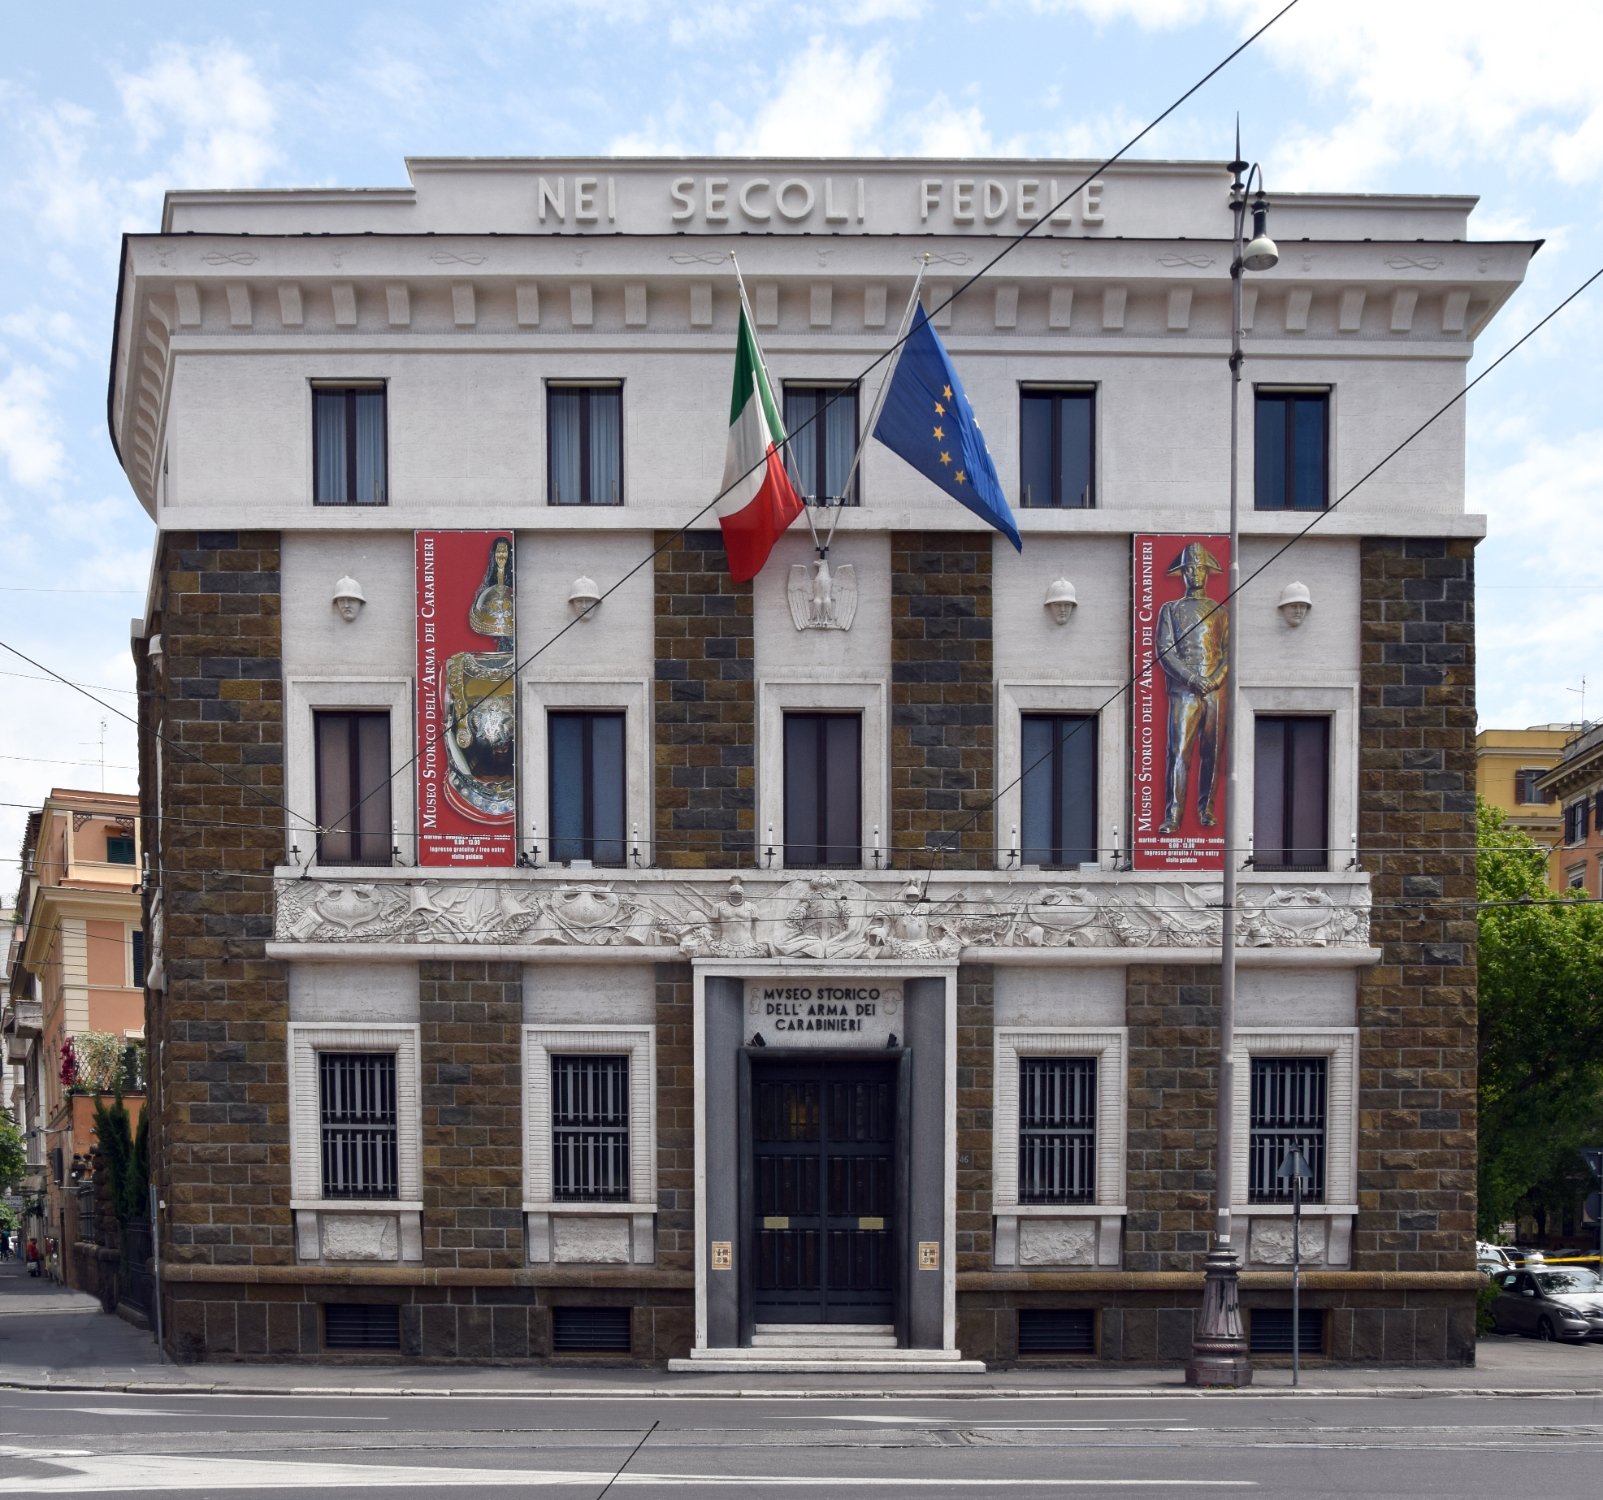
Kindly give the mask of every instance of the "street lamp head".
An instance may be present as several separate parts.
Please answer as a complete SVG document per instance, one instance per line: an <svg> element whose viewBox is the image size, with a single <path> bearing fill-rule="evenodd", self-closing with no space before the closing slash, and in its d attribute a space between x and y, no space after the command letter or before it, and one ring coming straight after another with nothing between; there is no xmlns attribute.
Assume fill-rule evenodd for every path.
<svg viewBox="0 0 1603 1500"><path fill-rule="evenodd" d="M1243 250L1242 264L1245 269L1256 272L1272 269L1279 261L1278 247L1266 232L1266 223L1269 204L1261 190L1252 205L1253 223L1253 237Z"/></svg>

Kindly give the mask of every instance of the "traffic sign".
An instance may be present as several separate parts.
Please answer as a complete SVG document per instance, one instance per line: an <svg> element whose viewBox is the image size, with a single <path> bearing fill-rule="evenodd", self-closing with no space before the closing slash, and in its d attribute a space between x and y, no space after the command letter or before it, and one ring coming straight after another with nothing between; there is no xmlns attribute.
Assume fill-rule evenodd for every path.
<svg viewBox="0 0 1603 1500"><path fill-rule="evenodd" d="M1593 1174L1599 1181L1603 1183L1603 1148L1580 1148L1580 1153Z"/></svg>

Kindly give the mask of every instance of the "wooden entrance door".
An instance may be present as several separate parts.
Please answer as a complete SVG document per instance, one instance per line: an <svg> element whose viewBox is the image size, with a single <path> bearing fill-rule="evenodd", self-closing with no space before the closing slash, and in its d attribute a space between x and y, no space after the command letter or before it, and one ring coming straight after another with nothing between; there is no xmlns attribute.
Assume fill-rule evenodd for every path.
<svg viewBox="0 0 1603 1500"><path fill-rule="evenodd" d="M756 1322L829 1323L889 1323L894 1320L896 1223L897 1079L895 1063L840 1061L753 1061L751 1088L753 1310Z"/></svg>

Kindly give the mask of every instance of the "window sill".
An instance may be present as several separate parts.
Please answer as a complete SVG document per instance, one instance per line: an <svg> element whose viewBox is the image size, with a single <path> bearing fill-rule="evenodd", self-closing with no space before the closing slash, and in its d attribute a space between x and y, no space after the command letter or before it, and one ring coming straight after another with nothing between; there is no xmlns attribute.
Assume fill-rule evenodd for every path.
<svg viewBox="0 0 1603 1500"><path fill-rule="evenodd" d="M1279 1216L1291 1217L1295 1211L1290 1203L1235 1204L1231 1211L1233 1216ZM1335 1205L1305 1202L1300 1209L1304 1218L1315 1216L1333 1217L1338 1216L1355 1216L1359 1211L1357 1205Z"/></svg>
<svg viewBox="0 0 1603 1500"><path fill-rule="evenodd" d="M553 1200L545 1202L525 1202L522 1209L527 1213L570 1214L655 1214L658 1206L653 1202L628 1202L613 1200L602 1202L589 1202L574 1200Z"/></svg>
<svg viewBox="0 0 1603 1500"><path fill-rule="evenodd" d="M1123 1217L1128 1211L1125 1205L1081 1204L1041 1204L995 1205L995 1213L1025 1217L1092 1217L1116 1215Z"/></svg>
<svg viewBox="0 0 1603 1500"><path fill-rule="evenodd" d="M290 1202L295 1226L297 1257L302 1264L375 1265L409 1263L422 1261L422 1202L400 1200L328 1199L303 1199Z"/></svg>
<svg viewBox="0 0 1603 1500"><path fill-rule="evenodd" d="M995 1208L992 1258L997 1268L1040 1269L1082 1268L1089 1269L1117 1268L1121 1261L1122 1232L1126 1209L1121 1205L1020 1205Z"/></svg>
<svg viewBox="0 0 1603 1500"><path fill-rule="evenodd" d="M423 1202L396 1199L320 1198L316 1199L292 1199L290 1205L292 1211L345 1212L422 1212Z"/></svg>
<svg viewBox="0 0 1603 1500"><path fill-rule="evenodd" d="M649 1266L655 1263L655 1203L587 1204L564 1202L525 1205L525 1234L528 1262L532 1265L582 1265Z"/></svg>

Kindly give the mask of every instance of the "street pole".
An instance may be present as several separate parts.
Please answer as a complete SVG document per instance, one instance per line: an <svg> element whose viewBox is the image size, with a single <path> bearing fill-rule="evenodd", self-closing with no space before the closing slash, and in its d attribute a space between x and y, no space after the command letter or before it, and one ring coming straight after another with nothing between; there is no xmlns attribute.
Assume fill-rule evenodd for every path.
<svg viewBox="0 0 1603 1500"><path fill-rule="evenodd" d="M1300 1171L1293 1174L1293 1254L1292 1311L1293 1315L1292 1382L1294 1388L1298 1387L1300 1372L1300 1225L1303 1177Z"/></svg>
<svg viewBox="0 0 1603 1500"><path fill-rule="evenodd" d="M1232 211L1229 502L1230 555L1226 657L1224 745L1226 775L1221 820L1224 847L1221 925L1221 958L1216 1149L1216 1205L1214 1238L1206 1259L1202 1306L1185 1375L1188 1385L1239 1387L1251 1383L1252 1375L1239 1309L1239 1264L1232 1240L1233 1067L1232 1060L1236 979L1237 856L1240 848L1237 745L1239 636L1236 595L1240 585L1239 468L1239 393L1242 359L1242 272L1269 269L1279 257L1264 228L1268 205L1262 193L1260 169L1241 160L1239 127L1229 200ZM1259 196L1253 205L1255 228L1252 244L1242 247L1248 196L1253 174L1259 174Z"/></svg>

